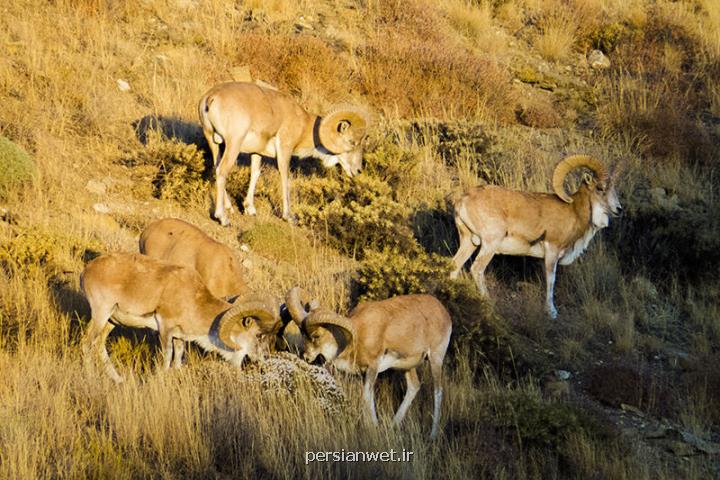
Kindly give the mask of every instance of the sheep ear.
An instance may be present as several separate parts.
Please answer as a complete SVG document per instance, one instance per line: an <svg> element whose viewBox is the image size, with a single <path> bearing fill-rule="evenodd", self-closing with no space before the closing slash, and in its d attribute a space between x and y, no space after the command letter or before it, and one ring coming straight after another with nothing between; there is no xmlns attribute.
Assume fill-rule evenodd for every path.
<svg viewBox="0 0 720 480"><path fill-rule="evenodd" d="M584 183L588 184L586 185L591 185L594 180L593 176L592 175L588 173L584 173L582 178Z"/></svg>
<svg viewBox="0 0 720 480"><path fill-rule="evenodd" d="M254 321L252 317L244 317L242 321L242 325L246 328L250 328L253 322Z"/></svg>

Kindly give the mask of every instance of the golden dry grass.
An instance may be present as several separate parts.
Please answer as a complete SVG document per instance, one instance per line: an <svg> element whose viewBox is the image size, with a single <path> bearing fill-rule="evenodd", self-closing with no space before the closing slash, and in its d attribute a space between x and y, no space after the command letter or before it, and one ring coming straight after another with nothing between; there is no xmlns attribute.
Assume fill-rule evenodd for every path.
<svg viewBox="0 0 720 480"><path fill-rule="evenodd" d="M570 428L562 438L547 434L547 426L570 418L579 398L558 401L543 398L536 379L556 367L580 371L604 356L644 360L678 347L693 355L716 356L720 337L716 277L674 271L676 251L699 270L710 261L719 229L707 212L717 211L717 153L697 112L718 113L718 8L709 0L694 2L513 0L506 2L452 2L442 5L424 0L378 2L181 0L113 2L105 0L10 0L0 8L0 133L27 149L39 167L34 182L0 199L9 213L0 226L0 478L364 478L381 476L395 478L705 478L713 467L706 456L682 460L626 445L630 441ZM347 409L338 415L324 413L306 385L292 393L265 388L215 357L192 350L182 371L156 372L158 350L154 335L121 331L109 340L110 355L129 380L120 386L81 366L80 342L90 314L78 284L86 260L105 251L135 251L138 232L156 217L175 216L188 220L235 249L246 243L253 287L280 295L295 283L305 286L327 306L346 313L357 297L353 278L362 262L331 247L327 234L279 221L278 171L266 166L258 187L258 217L233 216L234 226L224 230L208 218L209 194L195 190L182 201L153 197L153 160L174 149L172 142L203 146L195 112L197 100L213 83L230 79L234 68L247 64L253 76L275 84L318 113L337 101L358 101L373 106L380 118L371 135L372 152L401 152L413 165L392 181L392 199L426 221L415 229L432 227L432 247L449 258L456 240L446 198L455 191L483 182L547 192L553 166L565 154L583 152L627 165L621 190L628 214L600 236L578 263L560 269L555 299L562 313L558 323L549 323L542 312L543 284L536 262L496 259L489 272L493 314L457 318L447 369L441 439L429 441L431 397L428 371L421 372L424 387L400 429L389 423L405 389L397 375L383 376L378 386L379 429L364 422L359 378L339 377L348 395ZM646 34L627 37L612 57L613 71L584 78L578 122L521 126L515 116L531 87L512 82L515 60L530 61L536 54L573 65L589 34L606 23L623 23ZM717 395L704 372L696 381L677 373L684 390L676 394L682 406L671 421L708 440L717 434ZM303 463L305 450L413 450L412 464ZM294 204L303 202L302 189L322 175L293 171ZM559 103L574 101L568 90L581 86L561 82L556 93L541 92ZM495 321L515 343L500 335L487 341L482 330ZM679 214L668 199L655 200L651 188L678 196ZM90 179L105 183L106 195L93 194L84 187ZM460 132L453 145L439 133L449 124ZM531 407L537 418L502 408L507 404ZM155 118L168 138L142 127ZM510 360L493 355L510 344ZM247 177L247 165L236 171L239 184ZM97 202L109 206L109 215L95 212ZM129 82L130 91L119 90L117 80ZM529 399L528 404L507 402L516 396ZM480 132L491 140L478 148Z"/></svg>

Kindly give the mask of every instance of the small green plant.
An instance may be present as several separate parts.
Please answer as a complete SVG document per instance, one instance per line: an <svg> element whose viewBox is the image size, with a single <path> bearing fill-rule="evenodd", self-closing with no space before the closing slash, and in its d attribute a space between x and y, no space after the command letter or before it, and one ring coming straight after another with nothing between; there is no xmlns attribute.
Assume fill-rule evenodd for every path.
<svg viewBox="0 0 720 480"><path fill-rule="evenodd" d="M0 197L6 195L8 191L23 183L30 181L34 176L36 172L36 167L35 163L28 153L15 143L0 135Z"/></svg>

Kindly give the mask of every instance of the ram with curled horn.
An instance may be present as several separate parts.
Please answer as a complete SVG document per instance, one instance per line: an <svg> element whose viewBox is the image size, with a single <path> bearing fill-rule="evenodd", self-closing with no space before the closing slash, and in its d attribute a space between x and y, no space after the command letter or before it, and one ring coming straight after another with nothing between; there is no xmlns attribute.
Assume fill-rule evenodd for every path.
<svg viewBox="0 0 720 480"><path fill-rule="evenodd" d="M242 365L244 359L257 360L263 355L259 340L262 336L277 330L278 319L275 307L267 304L264 297L244 296L231 304L212 295L194 269L154 259L144 255L119 253L100 256L88 263L81 276L81 285L90 305L92 316L83 346L86 361L90 361L95 352L102 361L106 372L114 381L122 381L109 358L105 344L108 335L117 324L132 328L147 328L158 331L166 369L181 366L186 341L194 342L207 351L215 352L238 367Z"/></svg>
<svg viewBox="0 0 720 480"><path fill-rule="evenodd" d="M304 109L290 96L274 89L247 82L227 82L213 87L200 100L198 109L201 124L214 160L216 179L216 188L214 217L223 225L229 225L228 210L232 210L232 204L225 188L226 180L240 153L250 154L251 164L251 174L247 194L243 203L245 214L255 215L254 193L261 171L262 156L276 158L280 176L282 199L282 217L291 221L289 177L290 160L293 155L300 158L313 157L321 159L325 167L331 167L339 163L350 178L362 170L363 143L370 121L370 114L362 108L349 105L341 105L331 109L322 116L312 115ZM224 148L220 156L221 144Z"/></svg>
<svg viewBox="0 0 720 480"><path fill-rule="evenodd" d="M456 268L452 273L452 279L457 277L465 263L476 250L480 249L471 267L471 272L481 293L488 296L484 276L485 270L495 254L530 256L544 259L546 282L546 309L551 318L557 318L557 312L553 298L557 264L567 265L573 262L586 248L597 232L609 225L610 217L620 215L622 208L615 187L618 170L609 175L601 162L589 155L574 155L566 158L555 167L552 183L555 194L515 191L497 186L479 186L471 188L454 201L454 216L459 235L460 245L453 259ZM583 175L580 187L571 196L566 192L564 184L568 174L578 168L585 168L590 172Z"/></svg>
<svg viewBox="0 0 720 480"><path fill-rule="evenodd" d="M452 329L452 325L449 313L435 297L428 295L404 295L385 300L360 303L347 318L325 308L315 308L309 312L297 301L300 297L291 290L286 299L289 310L293 313L295 321L301 325L304 338L303 358L310 363L320 360L330 363L340 370L351 373L365 374L364 396L371 419L374 423L378 422L374 398L374 387L378 374L388 369L404 371L407 384L406 394L394 417L396 425L402 421L420 387L417 369L427 359L430 364L434 387L434 405L431 437L435 437L438 431L443 390L442 385L442 368Z"/></svg>

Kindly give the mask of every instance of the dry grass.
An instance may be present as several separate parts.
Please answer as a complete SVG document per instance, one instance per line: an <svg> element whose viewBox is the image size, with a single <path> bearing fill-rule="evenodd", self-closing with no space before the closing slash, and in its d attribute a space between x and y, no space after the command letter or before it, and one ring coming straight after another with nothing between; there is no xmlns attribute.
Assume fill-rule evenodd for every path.
<svg viewBox="0 0 720 480"><path fill-rule="evenodd" d="M455 1L440 5L428 0L367 2L186 0L115 2L104 0L11 0L0 6L0 133L31 153L38 167L35 181L3 196L0 235L0 472L1 478L300 478L468 478L704 478L713 466L704 456L685 463L574 427L576 396L562 401L544 399L535 379L556 368L581 370L603 357L652 358L673 348L710 358L718 352L717 279L710 274L698 279L679 269L664 269L650 253L659 244L668 252L689 245L682 218L703 234L692 242L710 266L718 231L709 212L717 212L717 152L698 112L720 110L717 76L719 10L714 2L513 0L506 2ZM197 99L211 84L228 79L239 65L297 97L306 108L317 112L346 99L372 105L380 115L370 140L368 172L408 214L420 244L449 258L457 241L445 199L454 191L482 182L547 192L553 165L567 153L588 152L606 161L621 160L628 165L621 189L628 213L596 240L578 263L560 269L556 296L562 317L553 324L542 313L543 285L538 262L496 258L489 272L493 304L480 303L466 291L467 279L450 286L467 295L451 306L458 312L447 372L441 439L429 442L431 395L425 384L401 429L389 424L405 386L393 375L383 375L378 388L379 429L363 421L359 378L339 377L348 394L348 409L332 416L322 410L308 387L291 392L268 389L214 357L192 350L182 371L155 372L159 352L153 335L123 330L109 340L111 355L129 380L119 387L81 367L79 343L90 314L77 280L86 261L101 252L136 250L138 232L152 219L171 215L190 221L236 249L246 243L253 287L280 295L295 283L305 286L327 306L346 313L357 297L355 275L363 263L331 247L328 236L278 220L278 170L266 166L258 190L258 218L233 217L233 228L221 228L208 218L209 198L201 189L183 197L156 198L152 182L169 151L203 148L195 112ZM511 83L511 59L545 58L570 63L585 36L606 24L619 23L644 34L624 37L613 57L614 72L582 78L591 84L595 109L585 106L577 121L563 116L572 84L561 84L556 92L527 92L530 86ZM703 370L682 377L684 408L670 420L707 439L717 435L716 378ZM304 464L305 450L414 450L412 464ZM306 171L293 170L294 206L302 203L301 187L334 173ZM681 216L646 193L660 187L679 201ZM84 188L89 179L105 182L107 194L93 194ZM208 189L210 179L196 172L195 185ZM245 183L248 167L240 166L235 181ZM557 425L568 429L562 438L547 432ZM518 104L525 112L524 126L515 122ZM95 213L98 202L108 206L110 214ZM129 92L118 89L117 79L129 82ZM645 223L672 217L670 225ZM171 188L183 189L183 176Z"/></svg>
<svg viewBox="0 0 720 480"><path fill-rule="evenodd" d="M576 38L575 33L576 26L569 18L562 14L558 14L545 19L542 23L541 32L534 42L535 49L544 57L550 60L557 61L561 61L567 58L571 52Z"/></svg>

